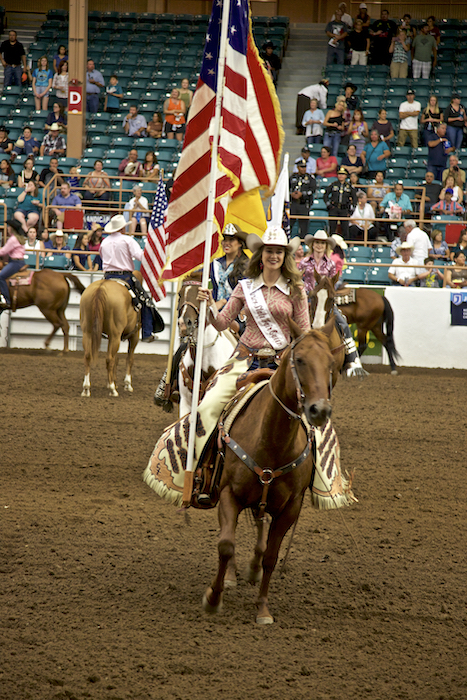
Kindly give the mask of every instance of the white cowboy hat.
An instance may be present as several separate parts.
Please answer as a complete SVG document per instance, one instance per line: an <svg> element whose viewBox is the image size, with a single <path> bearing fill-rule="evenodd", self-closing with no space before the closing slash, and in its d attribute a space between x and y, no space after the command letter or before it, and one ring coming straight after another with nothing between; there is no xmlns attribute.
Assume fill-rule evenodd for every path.
<svg viewBox="0 0 467 700"><path fill-rule="evenodd" d="M402 250L408 250L413 251L414 246L412 245L407 241L406 241L396 248L396 254L399 255L400 255Z"/></svg>
<svg viewBox="0 0 467 700"><path fill-rule="evenodd" d="M280 246L285 248L293 254L295 253L301 243L301 239L297 237L294 238L289 242L285 231L279 226L268 226L265 231L261 239L257 234L248 234L246 241L246 244L250 251L255 252L261 247L266 245L271 246Z"/></svg>
<svg viewBox="0 0 467 700"><path fill-rule="evenodd" d="M247 238L248 234L240 229L236 224L227 223L222 233L222 237L235 237L246 243Z"/></svg>
<svg viewBox="0 0 467 700"><path fill-rule="evenodd" d="M325 230L317 230L314 235L309 234L305 236L305 243L312 249L313 242L316 241L324 242L332 248L334 248L336 244L334 237L329 237Z"/></svg>
<svg viewBox="0 0 467 700"><path fill-rule="evenodd" d="M60 129L60 127L58 123L57 122L53 122L50 128L51 131L59 131Z"/></svg>
<svg viewBox="0 0 467 700"><path fill-rule="evenodd" d="M55 242L57 235L58 237L62 236L63 238L64 246L66 243L68 238L68 234L64 233L64 231L60 229L50 234L50 239L55 246Z"/></svg>
<svg viewBox="0 0 467 700"><path fill-rule="evenodd" d="M339 247L343 250L347 250L348 246L344 239L338 234L332 234L331 237Z"/></svg>
<svg viewBox="0 0 467 700"><path fill-rule="evenodd" d="M128 223L122 214L113 216L108 223L104 226L104 231L109 234L117 232L125 228L128 224Z"/></svg>

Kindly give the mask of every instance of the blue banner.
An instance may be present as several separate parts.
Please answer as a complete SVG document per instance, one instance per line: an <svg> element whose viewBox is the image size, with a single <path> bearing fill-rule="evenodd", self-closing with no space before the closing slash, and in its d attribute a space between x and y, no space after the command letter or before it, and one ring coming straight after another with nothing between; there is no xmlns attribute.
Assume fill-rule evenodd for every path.
<svg viewBox="0 0 467 700"><path fill-rule="evenodd" d="M463 325L467 326L467 291L458 291L454 292L451 292L451 325Z"/></svg>

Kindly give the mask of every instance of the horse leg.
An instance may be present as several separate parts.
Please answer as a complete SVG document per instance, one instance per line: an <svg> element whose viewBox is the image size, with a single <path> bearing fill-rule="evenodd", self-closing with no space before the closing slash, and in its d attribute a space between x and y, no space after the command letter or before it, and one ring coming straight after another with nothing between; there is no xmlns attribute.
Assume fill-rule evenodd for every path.
<svg viewBox="0 0 467 700"><path fill-rule="evenodd" d="M126 374L124 380L124 391L133 392L132 379L131 375L134 358L135 349L138 343L139 338L137 330L129 339L128 351L126 365Z"/></svg>
<svg viewBox="0 0 467 700"><path fill-rule="evenodd" d="M372 329L372 331L375 336L381 343L387 351L388 357L390 364L391 370L391 374L396 375L398 374L397 367L392 351L387 342L387 337L382 330L381 325L375 325Z"/></svg>
<svg viewBox="0 0 467 700"><path fill-rule="evenodd" d="M271 624L275 621L268 608L268 591L271 577L276 565L279 552L282 541L286 533L298 517L300 513L303 495L301 499L296 499L287 505L286 507L277 518L273 518L269 531L267 547L263 557L263 575L259 592L257 603L258 610L256 620L257 624Z"/></svg>
<svg viewBox="0 0 467 700"><path fill-rule="evenodd" d="M45 341L45 347L47 350L53 337L58 330L58 329L62 327L62 322L57 311L54 309L50 309L44 310L43 308L39 307L40 310L47 320L52 324L53 328L52 332L48 336ZM65 320L67 327L66 346L66 350L68 350L68 333L69 327L67 322Z"/></svg>
<svg viewBox="0 0 467 700"><path fill-rule="evenodd" d="M116 386L116 371L118 359L117 355L120 344L120 336L115 337L109 337L106 361L108 380L107 388L110 390L109 395L113 397L118 397L119 395Z"/></svg>
<svg viewBox="0 0 467 700"><path fill-rule="evenodd" d="M357 334L358 350L359 356L363 355L368 346L367 339L367 335L368 331L365 329L357 326Z"/></svg>
<svg viewBox="0 0 467 700"><path fill-rule="evenodd" d="M261 518L254 515L255 525L257 529L257 539L254 551L254 555L249 564L247 571L247 581L253 584L260 582L263 574L262 563L263 558L267 545L267 536L266 517Z"/></svg>
<svg viewBox="0 0 467 700"><path fill-rule="evenodd" d="M203 611L211 613L216 613L222 609L222 596L224 588L224 580L228 565L230 561L234 556L235 550L235 532L238 516L240 509L229 486L227 486L221 492L219 502L219 516L220 530L218 546L219 560L218 571L210 587L208 587L203 597Z"/></svg>
<svg viewBox="0 0 467 700"><path fill-rule="evenodd" d="M57 309L57 314L60 322L60 326L62 330L64 337L64 347L63 352L65 353L69 351L69 324L65 316L65 309L66 307Z"/></svg>
<svg viewBox="0 0 467 700"><path fill-rule="evenodd" d="M83 333L84 365L85 363L85 373L81 395L83 397L91 397L90 367L91 363L91 342L86 333Z"/></svg>

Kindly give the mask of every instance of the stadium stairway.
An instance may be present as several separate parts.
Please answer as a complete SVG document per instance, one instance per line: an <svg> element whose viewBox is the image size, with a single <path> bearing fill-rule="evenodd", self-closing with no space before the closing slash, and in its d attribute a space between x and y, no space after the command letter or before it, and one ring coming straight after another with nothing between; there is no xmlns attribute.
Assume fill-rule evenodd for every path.
<svg viewBox="0 0 467 700"><path fill-rule="evenodd" d="M303 135L296 135L295 121L297 95L299 90L311 84L317 83L323 78L323 71L326 61L327 39L324 30L325 24L292 24L290 26L290 34L285 58L283 60L277 88L278 97L281 105L283 122L285 134L284 153L289 152L291 164L300 155L300 151L306 141ZM290 173L293 167L289 167Z"/></svg>

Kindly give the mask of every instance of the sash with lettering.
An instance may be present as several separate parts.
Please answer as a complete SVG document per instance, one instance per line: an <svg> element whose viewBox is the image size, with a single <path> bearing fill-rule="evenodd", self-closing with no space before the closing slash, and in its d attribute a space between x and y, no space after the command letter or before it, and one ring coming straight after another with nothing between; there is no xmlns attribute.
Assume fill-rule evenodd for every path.
<svg viewBox="0 0 467 700"><path fill-rule="evenodd" d="M252 294L250 290L254 280L248 279L240 280L241 287L242 286L247 304L261 332L273 349L278 350L285 348L288 344L288 340L284 335L278 324L273 317L266 303L264 296L260 291L261 286Z"/></svg>

